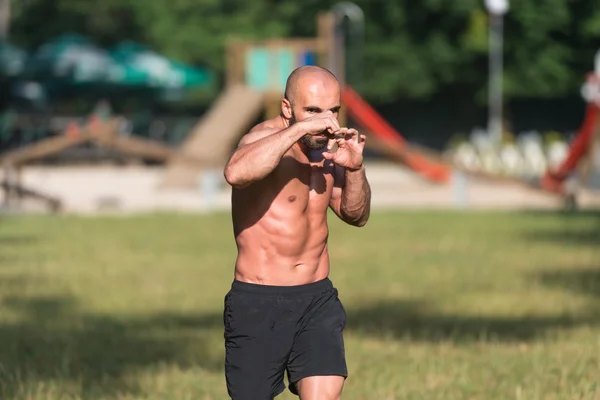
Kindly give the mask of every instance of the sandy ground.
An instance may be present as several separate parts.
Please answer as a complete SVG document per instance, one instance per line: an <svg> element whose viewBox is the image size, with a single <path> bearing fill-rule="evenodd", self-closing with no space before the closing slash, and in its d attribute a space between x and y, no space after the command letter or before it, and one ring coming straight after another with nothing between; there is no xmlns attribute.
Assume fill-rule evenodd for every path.
<svg viewBox="0 0 600 400"><path fill-rule="evenodd" d="M213 210L230 210L230 191L219 170L210 175L199 176L197 188L187 190L165 190L158 186L164 172L163 168L133 167L31 167L24 169L22 175L23 183L33 189L59 198L63 203L63 212L80 214L115 213L132 213L162 211L207 212ZM421 179L409 171L393 163L379 162L368 162L367 175L372 187L372 205L374 209L415 208L462 209L557 209L563 206L562 201L553 196L512 184L500 184L469 178L465 180L458 178L448 185L432 184ZM600 207L600 191L582 191L579 200L581 208ZM37 201L22 202L18 212L45 212L43 204Z"/></svg>

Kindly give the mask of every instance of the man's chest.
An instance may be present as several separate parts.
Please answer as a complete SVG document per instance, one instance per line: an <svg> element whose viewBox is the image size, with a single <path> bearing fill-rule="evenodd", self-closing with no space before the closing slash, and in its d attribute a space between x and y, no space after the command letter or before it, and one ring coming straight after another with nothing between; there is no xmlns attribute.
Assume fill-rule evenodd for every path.
<svg viewBox="0 0 600 400"><path fill-rule="evenodd" d="M334 167L331 161L326 160L310 161L299 160L290 156L286 156L282 160L275 172L276 189L278 193L277 197L278 201L304 208L326 209L329 203L335 182L334 175Z"/></svg>

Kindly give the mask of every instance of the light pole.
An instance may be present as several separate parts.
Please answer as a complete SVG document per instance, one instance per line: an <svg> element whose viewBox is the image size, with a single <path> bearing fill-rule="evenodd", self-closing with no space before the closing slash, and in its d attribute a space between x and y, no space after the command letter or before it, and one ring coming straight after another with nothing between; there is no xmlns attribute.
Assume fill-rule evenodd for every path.
<svg viewBox="0 0 600 400"><path fill-rule="evenodd" d="M358 48L358 54L352 62L352 67L355 72L354 76L355 80L353 83L362 80L362 67L364 32L364 15L362 9L354 3L345 1L335 4L332 9L334 17L334 27L335 33L334 37L335 43L332 52L331 63L330 67L332 71L338 78L343 86L348 83L347 56L346 42L343 27L343 20L348 17L349 23L349 33L351 45Z"/></svg>
<svg viewBox="0 0 600 400"><path fill-rule="evenodd" d="M485 5L489 13L490 20L489 29L489 47L488 106L488 133L495 145L499 145L502 137L503 77L503 18L509 9L509 0L485 0Z"/></svg>
<svg viewBox="0 0 600 400"><path fill-rule="evenodd" d="M6 40L7 41L8 39L10 23L10 0L0 0L0 41Z"/></svg>

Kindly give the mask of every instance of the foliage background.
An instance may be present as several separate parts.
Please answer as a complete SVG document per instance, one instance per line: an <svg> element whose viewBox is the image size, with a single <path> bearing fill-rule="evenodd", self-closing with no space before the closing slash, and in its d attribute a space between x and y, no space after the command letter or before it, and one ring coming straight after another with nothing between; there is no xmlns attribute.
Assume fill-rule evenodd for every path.
<svg viewBox="0 0 600 400"><path fill-rule="evenodd" d="M487 81L487 15L481 0L355 0L365 13L366 29L364 81L356 83L357 89L409 138L417 141L424 131L431 143L433 131L441 138L460 129L484 124ZM316 35L316 14L330 8L337 1L327 0L125 0L105 0L98 2L75 0L13 0L12 40L27 47L35 47L51 37L66 32L76 32L88 35L101 45L109 46L123 40L132 40L147 44L159 52L182 61L212 67L223 80L225 64L224 48L227 37L265 38ZM600 44L600 11L595 0L514 0L505 21L505 88L508 118L516 130L533 129L576 129L581 121L584 106L579 93L584 75L593 68L593 57Z"/></svg>

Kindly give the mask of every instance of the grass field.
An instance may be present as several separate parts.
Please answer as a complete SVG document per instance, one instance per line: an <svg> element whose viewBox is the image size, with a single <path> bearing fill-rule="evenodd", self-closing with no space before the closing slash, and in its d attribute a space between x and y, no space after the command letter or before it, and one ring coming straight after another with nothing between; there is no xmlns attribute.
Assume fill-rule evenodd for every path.
<svg viewBox="0 0 600 400"><path fill-rule="evenodd" d="M348 315L346 339L350 375L343 395L344 400L439 399L600 399L600 214L389 212L374 214L366 228L350 228L331 218L332 281L338 287ZM235 251L228 214L209 216L155 215L130 218L22 217L0 218L0 395L2 399L58 400L69 399L160 399L189 400L226 399L223 374L222 308L224 295L231 284ZM280 399L293 399L287 391Z"/></svg>

